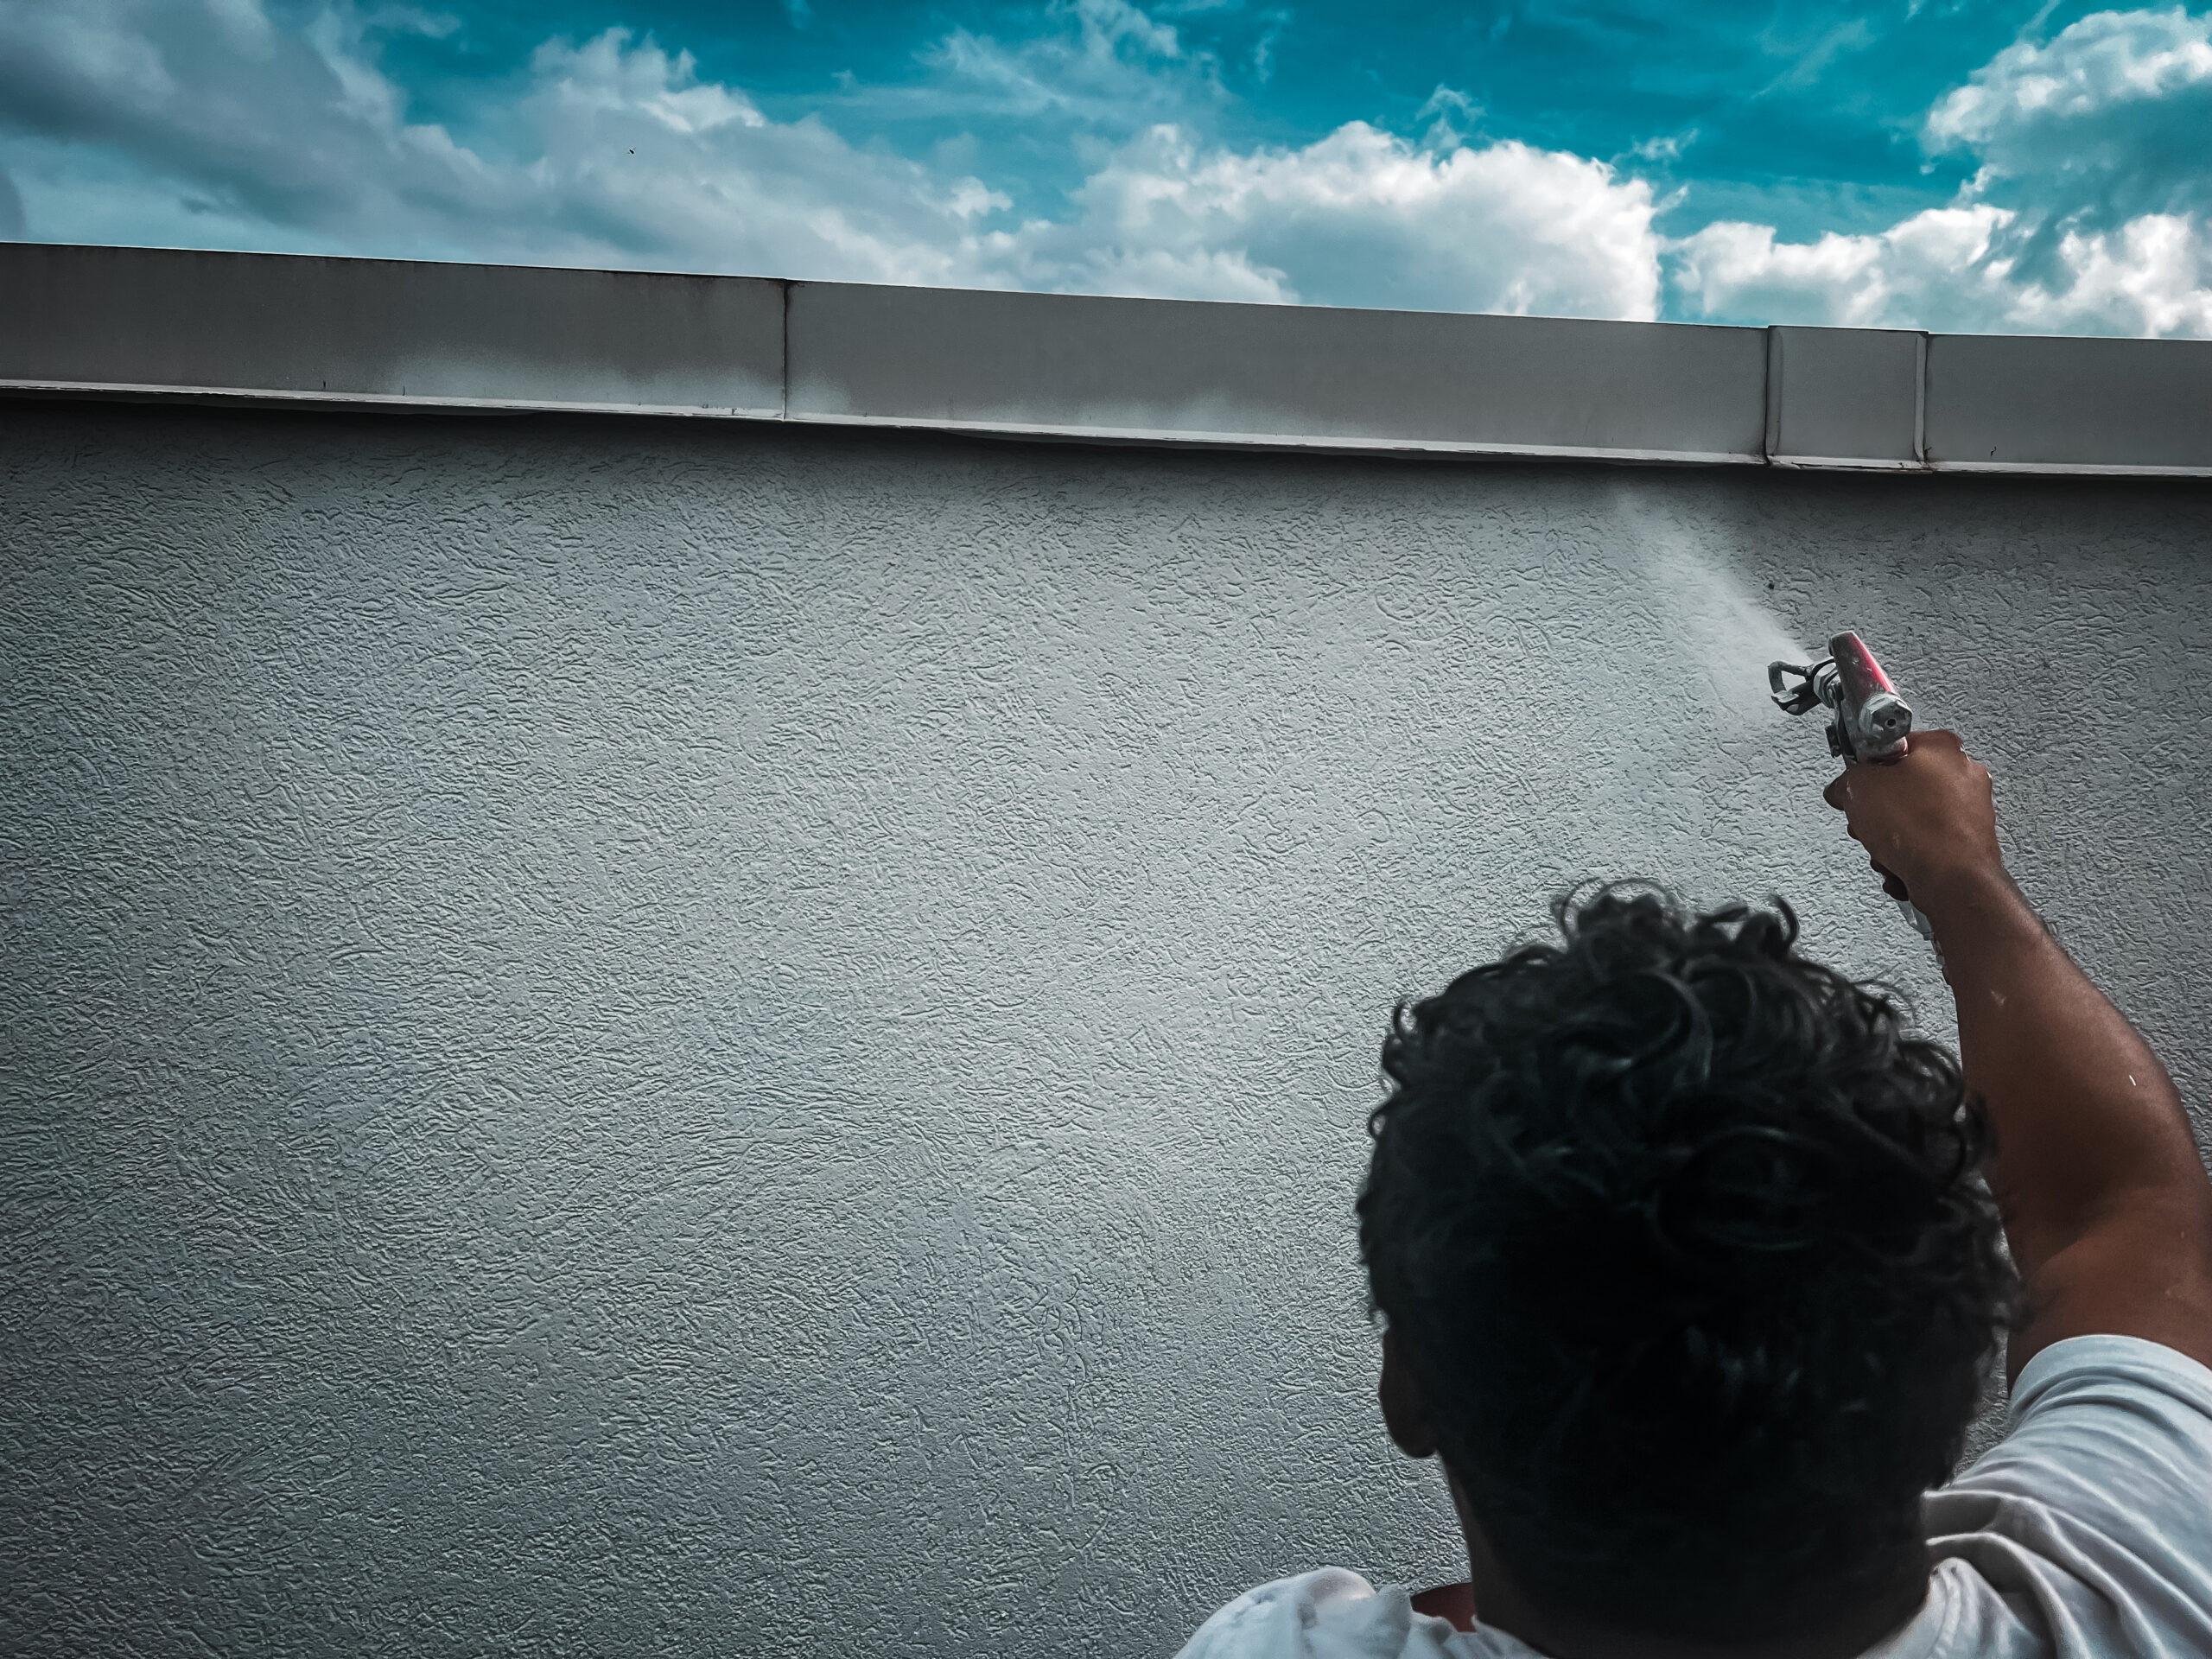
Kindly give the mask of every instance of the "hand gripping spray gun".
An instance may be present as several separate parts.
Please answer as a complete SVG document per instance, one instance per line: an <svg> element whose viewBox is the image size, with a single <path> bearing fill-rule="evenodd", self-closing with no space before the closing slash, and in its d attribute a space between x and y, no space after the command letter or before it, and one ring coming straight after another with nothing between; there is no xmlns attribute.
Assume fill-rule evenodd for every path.
<svg viewBox="0 0 2212 1659"><path fill-rule="evenodd" d="M1903 759L1914 715L1855 632L1843 632L1830 639L1830 658L1807 665L1773 661L1768 670L1771 699L1785 714L1798 715L1824 703L1834 717L1827 730L1832 754L1850 760L1885 764ZM1908 899L1898 899L1899 909L1909 923L1932 944L1935 940L1929 919ZM1784 677L1796 675L1800 683L1785 694Z"/></svg>

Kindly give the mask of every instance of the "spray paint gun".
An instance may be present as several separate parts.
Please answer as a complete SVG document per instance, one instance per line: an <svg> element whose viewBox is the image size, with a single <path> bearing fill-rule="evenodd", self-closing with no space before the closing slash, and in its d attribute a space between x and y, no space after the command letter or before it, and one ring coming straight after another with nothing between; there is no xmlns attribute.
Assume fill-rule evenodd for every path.
<svg viewBox="0 0 2212 1659"><path fill-rule="evenodd" d="M1785 713L1796 715L1824 704L1834 716L1827 729L1831 754L1849 760L1886 764L1904 758L1914 715L1856 632L1844 631L1830 639L1830 658L1807 665L1772 661L1768 671L1771 699ZM1935 940L1929 919L1907 899L1897 902L1906 920L1932 944ZM1784 692L1785 676L1797 676L1796 689Z"/></svg>

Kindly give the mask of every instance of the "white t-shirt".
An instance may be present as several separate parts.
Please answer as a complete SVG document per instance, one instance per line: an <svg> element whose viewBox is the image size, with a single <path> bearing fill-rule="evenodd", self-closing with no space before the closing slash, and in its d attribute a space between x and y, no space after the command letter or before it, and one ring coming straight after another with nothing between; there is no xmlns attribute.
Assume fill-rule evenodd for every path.
<svg viewBox="0 0 2212 1659"><path fill-rule="evenodd" d="M1923 1517L1936 1565L1922 1611L1861 1659L2185 1659L2212 1657L2212 1370L2164 1345L2132 1337L2094 1335L2064 1339L2041 1351L2024 1367L2012 1391L2006 1436L1948 1485L1923 1497ZM1501 1630L1458 1630L1445 1618L1413 1612L1407 1586L1374 1587L1360 1575L1332 1566L1260 1586L1215 1612L1179 1651L1179 1659L1541 1659L1540 1651Z"/></svg>

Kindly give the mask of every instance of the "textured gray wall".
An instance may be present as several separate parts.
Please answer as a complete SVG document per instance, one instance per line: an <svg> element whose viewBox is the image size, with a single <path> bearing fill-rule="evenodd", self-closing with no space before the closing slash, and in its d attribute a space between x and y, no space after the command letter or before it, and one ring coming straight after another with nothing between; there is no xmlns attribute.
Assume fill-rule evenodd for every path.
<svg viewBox="0 0 2212 1659"><path fill-rule="evenodd" d="M1394 1455L1377 1420L1351 1213L1387 1007L1502 949L1576 874L1658 874L1705 902L1779 891L1802 907L1816 953L1904 986L1948 1039L1944 987L1817 793L1833 770L1818 729L1765 703L1764 601L1804 643L1859 626L1916 702L1989 763L2022 882L2202 1104L2205 1097L2212 491L2201 486L1404 463L1113 451L674 423L226 415L17 404L0 410L5 733L4 1576L0 1643L12 1651L1162 1655L1246 1585L1325 1562L1421 1585L1463 1575L1441 1478Z"/></svg>

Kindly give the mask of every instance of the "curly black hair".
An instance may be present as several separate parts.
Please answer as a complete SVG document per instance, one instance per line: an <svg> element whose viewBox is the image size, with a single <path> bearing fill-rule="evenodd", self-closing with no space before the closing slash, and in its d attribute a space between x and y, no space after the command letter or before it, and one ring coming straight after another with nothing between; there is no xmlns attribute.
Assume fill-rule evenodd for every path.
<svg viewBox="0 0 2212 1659"><path fill-rule="evenodd" d="M1796 953L1797 915L1733 905L1695 916L1661 882L1636 880L1567 888L1549 906L1565 944L1529 943L1393 1014L1381 1062L1391 1091L1368 1120L1374 1155L1357 1205L1370 1317L1384 1315L1421 1391L1438 1445L1505 1571L1536 1609L1622 1630L1722 1643L1777 1635L1795 1620L1849 1617L1926 1567L1917 1499L1954 1472L1996 1344L2021 1321L2024 1299L1981 1170L1993 1131L1948 1047L1910 1036L1910 1001L1885 981L1854 982Z"/></svg>

